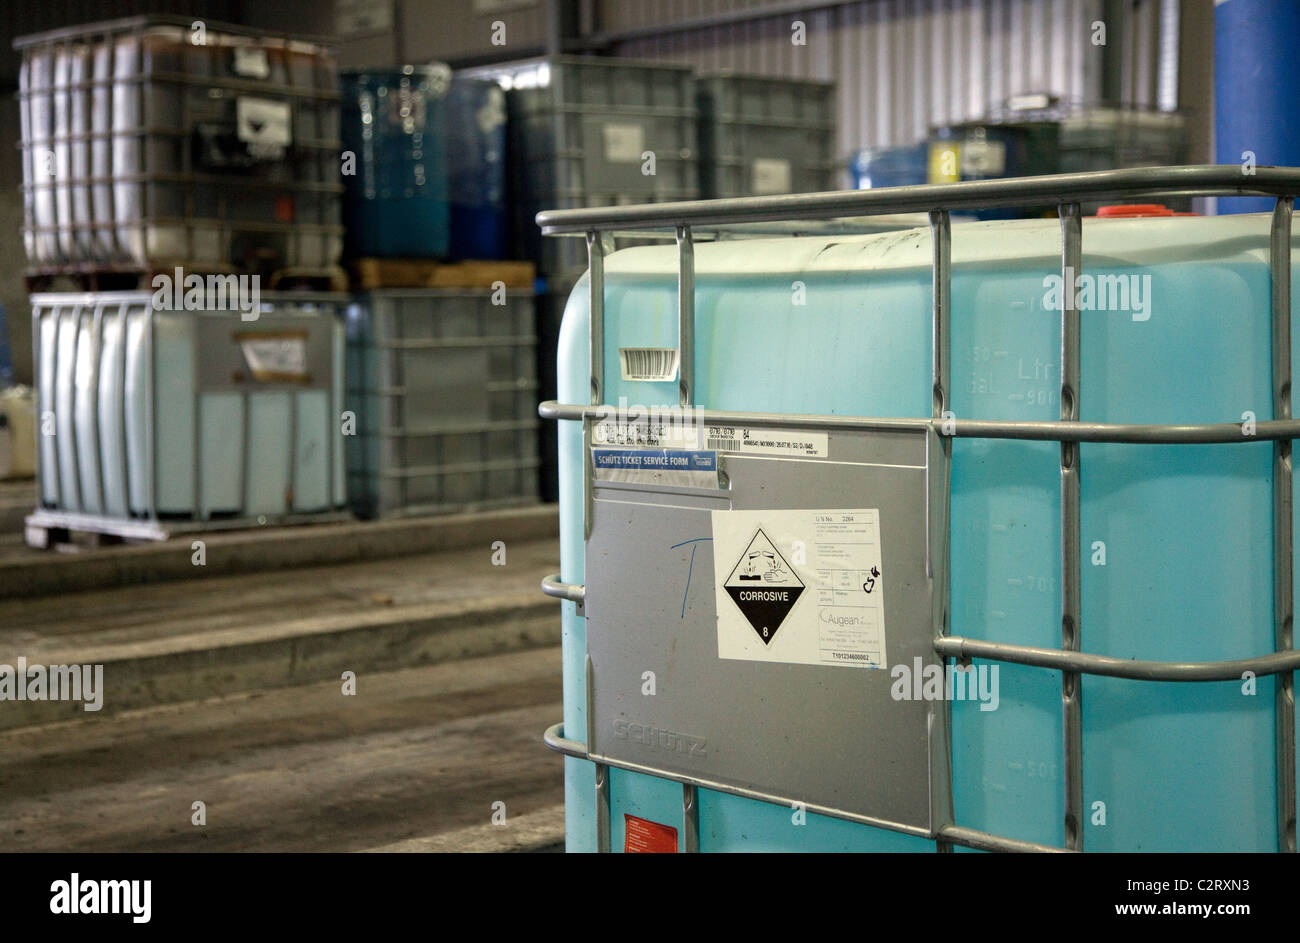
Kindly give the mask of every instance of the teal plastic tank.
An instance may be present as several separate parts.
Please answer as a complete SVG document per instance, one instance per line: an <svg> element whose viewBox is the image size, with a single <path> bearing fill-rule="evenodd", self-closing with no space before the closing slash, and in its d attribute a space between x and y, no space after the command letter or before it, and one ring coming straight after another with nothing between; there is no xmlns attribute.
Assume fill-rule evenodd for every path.
<svg viewBox="0 0 1300 943"><path fill-rule="evenodd" d="M866 236L717 242L696 245L696 404L709 410L925 418L931 411L931 238L927 228ZM1272 651L1272 444L1264 441L1237 445L1081 445L1082 649L1119 658L1195 662L1244 658ZM1126 309L1082 311L1081 420L1114 423L1201 423L1271 419L1269 216L1083 220L1083 273L1096 279L1121 275L1132 290ZM1084 848L1091 851L1276 851L1274 677L1258 678L1253 696L1240 682L1160 683L1083 676ZM951 485L951 633L998 642L1058 649L1061 639L1059 447L1053 442L959 439L953 441ZM1060 223L1053 219L953 224L951 409L962 419L1059 420L1060 314L1051 308L1045 278L1060 273ZM1062 846L1063 790L1060 672L1002 663L999 708L983 713L972 700L952 703L954 824L1032 842ZM628 248L606 257L605 402L675 406L677 383L622 381L619 347L676 347L676 250L672 246ZM931 840L810 814L804 827L792 828L790 808L700 789L700 851L928 851ZM624 814L682 828L681 786L665 779L612 769L610 848L624 848ZM584 584L581 424L559 423L562 580ZM558 345L559 401L582 404L589 398L587 277L569 298ZM564 602L564 729L579 740L585 728L585 622ZM565 758L568 850L595 851L594 766L586 760ZM806 306L791 305L795 281L805 285Z"/></svg>
<svg viewBox="0 0 1300 943"><path fill-rule="evenodd" d="M345 153L353 154L356 173L344 173L345 254L349 257L443 257L449 252L449 200L446 142L442 133L451 71L443 64L371 70L349 70L342 74L341 134Z"/></svg>

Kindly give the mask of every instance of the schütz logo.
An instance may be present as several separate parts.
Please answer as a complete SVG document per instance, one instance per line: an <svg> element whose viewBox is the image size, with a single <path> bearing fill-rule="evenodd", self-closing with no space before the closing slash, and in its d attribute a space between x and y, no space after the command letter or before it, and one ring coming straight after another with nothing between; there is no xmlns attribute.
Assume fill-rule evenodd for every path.
<svg viewBox="0 0 1300 943"><path fill-rule="evenodd" d="M613 723L614 736L619 739L633 741L653 749L690 756L706 756L706 739L683 734L669 730L615 719Z"/></svg>

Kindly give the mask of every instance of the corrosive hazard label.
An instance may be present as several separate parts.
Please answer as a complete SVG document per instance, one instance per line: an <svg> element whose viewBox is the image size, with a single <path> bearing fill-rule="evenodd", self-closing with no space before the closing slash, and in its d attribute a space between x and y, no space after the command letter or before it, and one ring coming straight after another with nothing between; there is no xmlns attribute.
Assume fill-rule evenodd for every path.
<svg viewBox="0 0 1300 943"><path fill-rule="evenodd" d="M888 574L882 547L879 509L773 510L712 511L712 539L716 584L718 650L719 658L797 664L882 668L887 666L885 608Z"/></svg>
<svg viewBox="0 0 1300 943"><path fill-rule="evenodd" d="M805 587L777 548L760 527L735 564L723 587L765 645L770 645L782 623L798 600Z"/></svg>

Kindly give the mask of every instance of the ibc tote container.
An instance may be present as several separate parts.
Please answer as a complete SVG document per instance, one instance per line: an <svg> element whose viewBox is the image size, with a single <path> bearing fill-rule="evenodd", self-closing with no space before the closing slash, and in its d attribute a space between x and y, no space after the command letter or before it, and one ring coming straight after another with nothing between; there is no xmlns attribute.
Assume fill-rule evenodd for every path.
<svg viewBox="0 0 1300 943"><path fill-rule="evenodd" d="M542 416L560 421L561 571L542 587L564 601L564 717L545 737L565 758L568 850L958 850L1295 851L1294 584L1291 371L1300 349L1291 204L1300 170L1263 168L1248 182L1235 167L1129 171L819 196L798 205L757 200L625 209L622 215L542 214L549 232L836 215L1065 201L1060 218L955 223L935 210L931 228L875 235L732 241L599 251L567 302L558 350L559 403L543 403ZM1067 201L1195 193L1285 195L1272 216L1084 218ZM995 700L925 693L900 678L953 669L957 660L998 673ZM791 607L749 625L736 595L766 555L775 585L799 588ZM1048 290L1064 269L1111 286L1105 305L1064 306ZM648 407L700 406L697 440L655 430ZM690 470L608 472L640 454L692 458ZM630 350L675 352L652 372L628 372ZM647 671L655 673L655 697L642 696ZM1124 303L1119 278L1137 293Z"/></svg>
<svg viewBox="0 0 1300 943"><path fill-rule="evenodd" d="M244 320L239 311L219 309L210 295L201 310L155 310L152 292L105 292L90 294L33 294L32 301L38 420L52 422L52 433L39 436L38 517L45 526L157 537L167 529L191 529L262 518L286 519L335 511L344 504L342 445L339 440L343 389L344 334L341 319L344 295L264 293L256 319Z"/></svg>
<svg viewBox="0 0 1300 943"><path fill-rule="evenodd" d="M30 269L37 274L65 271L141 271L180 263L210 270L328 269L336 264L341 246L337 79L333 53L328 45L211 22L196 31L190 18L146 16L80 26L21 38L14 45L22 52L19 91L24 189L24 239Z"/></svg>
<svg viewBox="0 0 1300 943"><path fill-rule="evenodd" d="M374 257L439 258L448 255L449 229L447 143L444 134L451 70L443 64L421 66L408 65L386 69L347 70L343 74L343 140L345 150L356 156L356 174L345 175L346 254L351 258Z"/></svg>
<svg viewBox="0 0 1300 943"><path fill-rule="evenodd" d="M482 79L453 77L447 99L445 129L449 210L449 252L452 259L504 259L508 253L508 220L506 204L506 117L504 92L497 83Z"/></svg>
<svg viewBox="0 0 1300 943"><path fill-rule="evenodd" d="M580 240L540 240L532 221L537 212L547 209L693 199L699 194L695 86L690 67L636 60L562 56L500 70L497 74L510 84L507 96L510 167L519 257L536 261L541 274L575 274L585 268L585 250ZM654 152L654 174L647 173L647 152Z"/></svg>
<svg viewBox="0 0 1300 943"><path fill-rule="evenodd" d="M347 320L347 404L357 417L357 434L347 439L348 490L353 509L361 516L378 517L453 511L531 503L537 500L538 441L536 355L533 296L520 290L508 291L503 305L493 305L489 289L387 289L359 296L349 305Z"/></svg>
<svg viewBox="0 0 1300 943"><path fill-rule="evenodd" d="M701 197L731 197L821 191L838 189L835 154L835 124L836 88L835 83L748 75L724 74L697 77Z"/></svg>

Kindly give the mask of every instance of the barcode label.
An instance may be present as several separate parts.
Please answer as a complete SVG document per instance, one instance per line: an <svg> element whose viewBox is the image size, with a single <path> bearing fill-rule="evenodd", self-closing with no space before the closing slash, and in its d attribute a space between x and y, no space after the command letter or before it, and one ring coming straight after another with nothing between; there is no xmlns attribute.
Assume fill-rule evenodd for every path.
<svg viewBox="0 0 1300 943"><path fill-rule="evenodd" d="M655 382L672 381L677 378L679 359L679 351L675 348L620 348L621 369L622 379L626 381L642 381Z"/></svg>
<svg viewBox="0 0 1300 943"><path fill-rule="evenodd" d="M705 448L713 451L765 455L816 457L828 457L828 434L798 430L725 426L705 426Z"/></svg>

